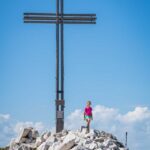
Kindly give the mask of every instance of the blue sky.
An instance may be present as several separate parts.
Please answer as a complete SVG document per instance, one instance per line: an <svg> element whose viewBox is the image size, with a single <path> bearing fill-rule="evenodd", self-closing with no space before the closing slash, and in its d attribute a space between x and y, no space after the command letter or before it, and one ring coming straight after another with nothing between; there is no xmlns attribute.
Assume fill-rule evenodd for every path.
<svg viewBox="0 0 150 150"><path fill-rule="evenodd" d="M119 109L121 113L127 113L139 106L150 108L150 53L149 49L150 45L150 2L147 0L86 0L65 0L65 13L96 13L98 18L96 25L65 25L65 99L66 103L65 112L66 117L75 110L84 108L86 100L90 99L94 106L99 105ZM13 117L12 122L18 121L27 122L25 121L42 122L50 128L54 126L55 120L55 70L55 25L47 25L23 24L23 12L55 12L55 0L12 0L0 0L0 7L1 18L0 23L0 71L0 114L9 114Z"/></svg>

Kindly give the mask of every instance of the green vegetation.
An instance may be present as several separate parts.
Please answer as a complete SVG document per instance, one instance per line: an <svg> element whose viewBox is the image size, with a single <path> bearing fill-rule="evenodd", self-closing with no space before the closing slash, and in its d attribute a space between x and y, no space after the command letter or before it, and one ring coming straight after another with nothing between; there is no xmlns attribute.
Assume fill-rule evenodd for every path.
<svg viewBox="0 0 150 150"><path fill-rule="evenodd" d="M6 147L4 148L0 148L0 150L8 150L9 148L10 147Z"/></svg>

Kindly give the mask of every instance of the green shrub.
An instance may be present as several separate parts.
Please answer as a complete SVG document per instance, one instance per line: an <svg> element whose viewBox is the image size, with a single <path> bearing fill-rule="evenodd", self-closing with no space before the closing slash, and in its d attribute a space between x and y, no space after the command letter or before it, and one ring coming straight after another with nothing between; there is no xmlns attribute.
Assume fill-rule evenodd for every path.
<svg viewBox="0 0 150 150"><path fill-rule="evenodd" d="M0 148L0 150L9 150L9 147L4 147L6 148Z"/></svg>

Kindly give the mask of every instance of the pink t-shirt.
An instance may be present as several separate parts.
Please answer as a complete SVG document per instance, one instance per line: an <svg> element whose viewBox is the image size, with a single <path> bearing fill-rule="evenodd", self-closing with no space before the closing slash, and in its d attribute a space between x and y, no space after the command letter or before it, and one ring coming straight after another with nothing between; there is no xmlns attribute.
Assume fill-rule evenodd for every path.
<svg viewBox="0 0 150 150"><path fill-rule="evenodd" d="M86 107L85 110L85 115L90 116L92 116L92 108L90 107Z"/></svg>

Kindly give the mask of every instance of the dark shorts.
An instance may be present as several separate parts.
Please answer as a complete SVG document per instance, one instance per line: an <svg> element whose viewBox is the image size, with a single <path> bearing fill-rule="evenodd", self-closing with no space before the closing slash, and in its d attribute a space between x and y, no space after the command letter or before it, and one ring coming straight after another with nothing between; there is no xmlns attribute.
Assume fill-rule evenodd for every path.
<svg viewBox="0 0 150 150"><path fill-rule="evenodd" d="M84 118L86 119L90 119L91 121L92 117L92 116L85 115Z"/></svg>

